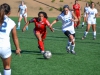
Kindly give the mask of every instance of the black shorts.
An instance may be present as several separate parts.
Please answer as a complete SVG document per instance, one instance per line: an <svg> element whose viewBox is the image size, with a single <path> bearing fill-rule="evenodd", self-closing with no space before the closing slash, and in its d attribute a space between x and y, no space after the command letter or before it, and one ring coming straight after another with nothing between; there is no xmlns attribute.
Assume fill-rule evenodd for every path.
<svg viewBox="0 0 100 75"><path fill-rule="evenodd" d="M64 34L69 38L70 35L74 35L73 36L75 39L75 34L76 33L72 34L68 31L65 31Z"/></svg>

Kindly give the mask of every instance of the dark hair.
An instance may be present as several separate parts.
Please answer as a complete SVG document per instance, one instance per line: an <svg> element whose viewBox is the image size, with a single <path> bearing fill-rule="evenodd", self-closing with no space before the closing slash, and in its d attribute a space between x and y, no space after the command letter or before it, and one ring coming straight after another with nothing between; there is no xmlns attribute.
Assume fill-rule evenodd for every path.
<svg viewBox="0 0 100 75"><path fill-rule="evenodd" d="M63 11L66 7L67 8L69 9L69 6L68 5L64 5L63 7Z"/></svg>
<svg viewBox="0 0 100 75"><path fill-rule="evenodd" d="M6 3L5 3L1 5L0 6L0 25L3 23L4 19L4 15L7 15L10 11L11 10L10 6Z"/></svg>
<svg viewBox="0 0 100 75"><path fill-rule="evenodd" d="M42 11L38 13L38 17L40 14L43 14L46 19L48 18L47 13Z"/></svg>
<svg viewBox="0 0 100 75"><path fill-rule="evenodd" d="M91 9L92 7L92 3L93 3L95 2L91 2L90 5ZM94 5L95 5L95 4L94 3Z"/></svg>
<svg viewBox="0 0 100 75"><path fill-rule="evenodd" d="M75 0L75 4L77 1L79 0Z"/></svg>
<svg viewBox="0 0 100 75"><path fill-rule="evenodd" d="M63 13L65 8L68 8L70 10L68 5L64 5L63 8L63 9L61 13L62 14Z"/></svg>

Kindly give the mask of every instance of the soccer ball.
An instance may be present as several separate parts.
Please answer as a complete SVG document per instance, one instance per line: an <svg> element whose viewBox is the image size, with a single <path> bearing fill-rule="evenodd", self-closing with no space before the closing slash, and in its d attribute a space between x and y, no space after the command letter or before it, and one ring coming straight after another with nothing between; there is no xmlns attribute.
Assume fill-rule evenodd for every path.
<svg viewBox="0 0 100 75"><path fill-rule="evenodd" d="M47 59L51 58L52 54L50 51L45 51L43 55L45 59Z"/></svg>

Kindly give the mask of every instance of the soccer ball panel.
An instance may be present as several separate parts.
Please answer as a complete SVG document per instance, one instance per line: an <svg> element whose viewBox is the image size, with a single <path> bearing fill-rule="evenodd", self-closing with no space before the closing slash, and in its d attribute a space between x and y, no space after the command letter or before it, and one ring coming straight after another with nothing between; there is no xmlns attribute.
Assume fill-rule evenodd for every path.
<svg viewBox="0 0 100 75"><path fill-rule="evenodd" d="M45 51L43 55L44 57L44 58L48 59L51 58L52 55L50 51Z"/></svg>

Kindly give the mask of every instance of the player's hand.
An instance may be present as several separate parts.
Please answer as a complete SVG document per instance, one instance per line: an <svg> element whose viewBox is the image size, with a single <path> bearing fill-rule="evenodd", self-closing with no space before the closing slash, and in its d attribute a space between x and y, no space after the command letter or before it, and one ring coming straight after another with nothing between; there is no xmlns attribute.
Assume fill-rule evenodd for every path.
<svg viewBox="0 0 100 75"><path fill-rule="evenodd" d="M21 50L19 49L17 49L16 52L17 55L20 55Z"/></svg>
<svg viewBox="0 0 100 75"><path fill-rule="evenodd" d="M74 22L76 20L72 19L70 20Z"/></svg>
<svg viewBox="0 0 100 75"><path fill-rule="evenodd" d="M54 32L54 28L51 27L51 31Z"/></svg>
<svg viewBox="0 0 100 75"><path fill-rule="evenodd" d="M53 30L52 25L49 26L49 27L52 32L54 32L54 28Z"/></svg>

